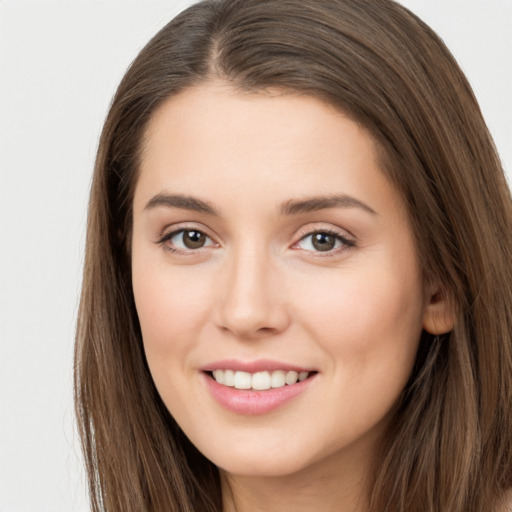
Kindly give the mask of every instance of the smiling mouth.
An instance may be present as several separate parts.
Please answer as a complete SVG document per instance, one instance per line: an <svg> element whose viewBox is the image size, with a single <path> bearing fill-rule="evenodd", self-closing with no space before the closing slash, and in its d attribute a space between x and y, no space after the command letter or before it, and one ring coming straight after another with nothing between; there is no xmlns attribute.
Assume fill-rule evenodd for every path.
<svg viewBox="0 0 512 512"><path fill-rule="evenodd" d="M252 373L227 369L217 369L206 373L219 384L240 390L261 391L289 386L292 386L298 382L302 382L318 372L311 372L305 371L299 372L291 370L289 371L282 370L268 371L263 371Z"/></svg>

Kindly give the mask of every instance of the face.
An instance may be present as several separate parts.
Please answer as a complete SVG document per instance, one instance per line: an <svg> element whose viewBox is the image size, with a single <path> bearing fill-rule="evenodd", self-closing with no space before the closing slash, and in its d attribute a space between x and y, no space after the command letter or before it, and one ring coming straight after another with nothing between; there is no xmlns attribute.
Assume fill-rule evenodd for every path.
<svg viewBox="0 0 512 512"><path fill-rule="evenodd" d="M144 141L140 174L134 197L132 251L133 289L149 367L161 397L179 425L200 451L228 474L273 476L290 474L331 461L353 461L373 451L393 407L410 376L428 304L410 228L400 197L380 169L370 134L341 113L311 97L274 93L243 94L218 83L194 87L168 100L152 117Z"/></svg>

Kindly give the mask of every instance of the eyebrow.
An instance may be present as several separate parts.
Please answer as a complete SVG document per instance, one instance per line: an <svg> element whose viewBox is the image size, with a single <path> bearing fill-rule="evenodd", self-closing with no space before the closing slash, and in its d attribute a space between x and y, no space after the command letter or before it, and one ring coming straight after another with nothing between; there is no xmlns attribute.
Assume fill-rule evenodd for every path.
<svg viewBox="0 0 512 512"><path fill-rule="evenodd" d="M301 200L290 200L283 203L279 209L281 215L287 216L333 208L359 208L373 215L378 215L373 209L361 201L353 197L346 195L330 195L309 198ZM159 193L150 200L145 207L145 211L161 206L172 208L176 208L200 212L215 216L220 216L215 207L209 202L190 196L174 194Z"/></svg>
<svg viewBox="0 0 512 512"><path fill-rule="evenodd" d="M215 216L219 215L217 211L211 203L194 197L176 194L170 194L160 193L155 196L149 201L145 207L145 210L149 210L161 206L173 208L177 208L195 211L208 214Z"/></svg>
<svg viewBox="0 0 512 512"><path fill-rule="evenodd" d="M377 215L376 211L361 201L353 197L346 195L331 195L327 196L314 197L302 200L290 200L286 202L281 206L280 211L282 215L293 215L332 208L359 208L373 215Z"/></svg>

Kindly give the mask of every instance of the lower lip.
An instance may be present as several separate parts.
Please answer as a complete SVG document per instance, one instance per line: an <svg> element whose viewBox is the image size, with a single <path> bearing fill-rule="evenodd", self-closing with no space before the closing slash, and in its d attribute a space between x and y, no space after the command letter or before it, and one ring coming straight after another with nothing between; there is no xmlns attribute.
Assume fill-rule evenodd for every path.
<svg viewBox="0 0 512 512"><path fill-rule="evenodd" d="M203 374L207 385L212 396L220 405L229 410L238 414L249 415L256 415L268 413L274 411L302 393L307 389L316 376L316 374L302 381L292 385L286 385L282 387L259 391L247 390L239 390L235 388L222 385L218 383L211 377L207 374Z"/></svg>

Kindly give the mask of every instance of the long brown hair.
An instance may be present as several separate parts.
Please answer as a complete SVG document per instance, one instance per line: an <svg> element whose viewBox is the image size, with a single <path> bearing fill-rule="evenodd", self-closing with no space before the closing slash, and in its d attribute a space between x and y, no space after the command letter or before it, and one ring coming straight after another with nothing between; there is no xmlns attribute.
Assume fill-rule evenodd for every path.
<svg viewBox="0 0 512 512"><path fill-rule="evenodd" d="M76 342L75 377L76 411L88 470L92 511L219 512L222 507L218 470L189 443L160 399L146 364L131 285L129 250L133 193L137 178L139 148L148 120L165 99L195 84L219 78L244 91L279 89L315 96L343 111L373 134L379 148L383 170L401 193L410 215L425 280L440 283L458 313L454 331L441 337L423 333L414 370L397 407L368 486L368 510L375 512L475 512L495 510L505 490L512 486L512 201L500 162L469 84L445 45L422 21L392 0L206 0L187 9L159 32L138 55L119 86L101 135L90 199L84 275Z"/></svg>

